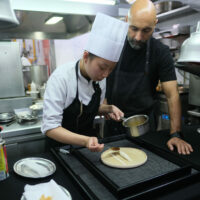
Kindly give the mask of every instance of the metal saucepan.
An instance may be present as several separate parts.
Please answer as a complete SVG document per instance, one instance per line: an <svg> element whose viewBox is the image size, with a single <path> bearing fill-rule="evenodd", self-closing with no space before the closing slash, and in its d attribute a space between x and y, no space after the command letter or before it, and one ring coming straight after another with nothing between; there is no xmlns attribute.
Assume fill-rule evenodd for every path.
<svg viewBox="0 0 200 200"><path fill-rule="evenodd" d="M150 128L149 127L149 117L146 115L136 115L132 116L128 118L122 118L123 122L122 121L123 126L127 128L127 130L128 134L132 137L137 137L143 135L148 132Z"/></svg>

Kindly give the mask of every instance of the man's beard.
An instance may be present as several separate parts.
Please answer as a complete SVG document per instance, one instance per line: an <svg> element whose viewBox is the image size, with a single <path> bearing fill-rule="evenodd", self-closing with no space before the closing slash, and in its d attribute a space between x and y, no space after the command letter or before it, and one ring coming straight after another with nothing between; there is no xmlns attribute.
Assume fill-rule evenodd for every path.
<svg viewBox="0 0 200 200"><path fill-rule="evenodd" d="M138 50L142 49L146 44L146 41L138 41L132 38L131 38L128 36L127 38L130 45L133 49Z"/></svg>

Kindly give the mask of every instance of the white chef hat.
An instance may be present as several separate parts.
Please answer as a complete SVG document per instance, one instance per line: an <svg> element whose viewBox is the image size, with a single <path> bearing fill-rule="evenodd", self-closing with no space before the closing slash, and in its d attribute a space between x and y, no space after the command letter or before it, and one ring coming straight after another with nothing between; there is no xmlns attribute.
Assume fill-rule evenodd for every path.
<svg viewBox="0 0 200 200"><path fill-rule="evenodd" d="M127 23L107 15L100 13L99 12L96 16L95 20L92 27L85 50L97 56L113 62L118 62L124 43L127 33L128 29L128 25Z"/></svg>

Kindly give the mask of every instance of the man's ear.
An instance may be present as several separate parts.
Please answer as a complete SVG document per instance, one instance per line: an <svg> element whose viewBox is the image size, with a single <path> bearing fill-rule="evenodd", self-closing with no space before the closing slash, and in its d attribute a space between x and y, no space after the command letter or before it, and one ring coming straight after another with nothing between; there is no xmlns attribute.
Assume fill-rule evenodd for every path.
<svg viewBox="0 0 200 200"><path fill-rule="evenodd" d="M156 17L155 26L158 22L158 19Z"/></svg>
<svg viewBox="0 0 200 200"><path fill-rule="evenodd" d="M89 52L88 51L84 51L83 56L84 63L85 61L87 63L89 56Z"/></svg>

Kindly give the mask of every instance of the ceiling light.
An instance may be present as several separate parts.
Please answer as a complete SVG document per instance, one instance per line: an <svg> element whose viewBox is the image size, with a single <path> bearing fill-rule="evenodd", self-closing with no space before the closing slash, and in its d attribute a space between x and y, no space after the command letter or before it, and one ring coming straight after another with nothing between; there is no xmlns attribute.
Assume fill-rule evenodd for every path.
<svg viewBox="0 0 200 200"><path fill-rule="evenodd" d="M50 18L45 21L45 24L49 25L58 23L60 21L64 18L60 16L54 16Z"/></svg>
<svg viewBox="0 0 200 200"><path fill-rule="evenodd" d="M99 4L114 5L115 5L116 1L114 0L65 0L63 1L73 2L86 3Z"/></svg>

